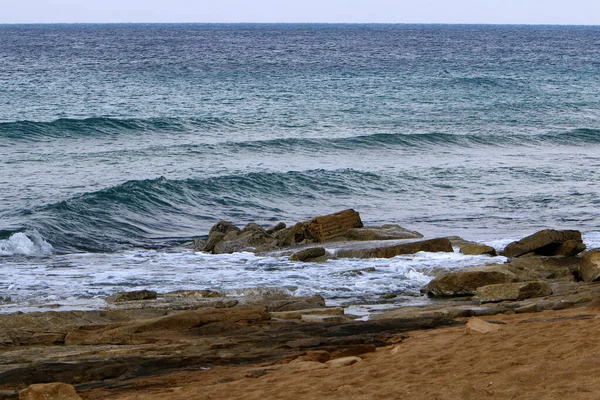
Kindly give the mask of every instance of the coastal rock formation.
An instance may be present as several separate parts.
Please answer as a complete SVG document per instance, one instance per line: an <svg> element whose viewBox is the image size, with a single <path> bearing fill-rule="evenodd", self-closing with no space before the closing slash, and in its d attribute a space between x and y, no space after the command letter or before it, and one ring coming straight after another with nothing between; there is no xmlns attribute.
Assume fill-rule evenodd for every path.
<svg viewBox="0 0 600 400"><path fill-rule="evenodd" d="M530 281L526 282L504 283L484 286L477 288L475 296L473 299L482 302L498 302L508 300L522 300L535 297L544 297L552 294L552 290L548 282L544 281Z"/></svg>
<svg viewBox="0 0 600 400"><path fill-rule="evenodd" d="M600 250L592 250L583 254L580 268L581 274L582 279L587 282L592 282L600 280Z"/></svg>
<svg viewBox="0 0 600 400"><path fill-rule="evenodd" d="M349 240L367 241L386 240L411 239L418 239L424 236L416 231L412 231L404 228L399 225L391 224L387 224L379 227L375 227L353 228L348 230L344 235L344 239Z"/></svg>
<svg viewBox="0 0 600 400"><path fill-rule="evenodd" d="M273 235L279 240L279 247L287 247L302 244L319 243L326 242L342 238L350 230L356 228L362 228L363 226L359 213L351 209L348 209L332 214L316 217L303 222L300 222L291 227L280 230Z"/></svg>
<svg viewBox="0 0 600 400"><path fill-rule="evenodd" d="M506 246L503 253L508 258L519 257L526 255L553 256L574 256L585 250L586 247L582 240L581 232L574 230L558 230L548 229L537 232L518 241L513 242Z"/></svg>
<svg viewBox="0 0 600 400"><path fill-rule="evenodd" d="M434 239L419 241L415 241L387 246L373 248L338 250L335 257L342 258L391 258L399 255L408 254L413 254L421 251L430 252L453 252L452 243L446 238L437 238L439 239Z"/></svg>
<svg viewBox="0 0 600 400"><path fill-rule="evenodd" d="M327 260L326 252L325 248L321 247L313 247L311 248L304 249L294 253L290 257L290 261L313 262L321 262Z"/></svg>
<svg viewBox="0 0 600 400"><path fill-rule="evenodd" d="M19 400L81 400L81 397L77 393L72 385L58 382L42 384L33 384L19 392Z"/></svg>
<svg viewBox="0 0 600 400"><path fill-rule="evenodd" d="M487 245L476 243L467 243L460 247L460 253L467 255L485 255L496 256L497 254L496 250L492 247Z"/></svg>
<svg viewBox="0 0 600 400"><path fill-rule="evenodd" d="M115 303L132 301L151 300L157 299L157 292L148 290L139 290L137 291L123 292L119 292L113 295L106 298L106 302L115 302Z"/></svg>
<svg viewBox="0 0 600 400"><path fill-rule="evenodd" d="M559 256L545 257L538 256L532 257L516 258L509 261L506 265L509 270L519 276L520 281L535 280L557 280L574 281L579 279L581 259L576 257L557 257Z"/></svg>
<svg viewBox="0 0 600 400"><path fill-rule="evenodd" d="M475 294L478 288L489 285L514 282L518 281L517 275L507 269L506 265L489 265L487 266L471 268L455 272L446 273L434 279L420 291L428 295L434 297L471 296Z"/></svg>

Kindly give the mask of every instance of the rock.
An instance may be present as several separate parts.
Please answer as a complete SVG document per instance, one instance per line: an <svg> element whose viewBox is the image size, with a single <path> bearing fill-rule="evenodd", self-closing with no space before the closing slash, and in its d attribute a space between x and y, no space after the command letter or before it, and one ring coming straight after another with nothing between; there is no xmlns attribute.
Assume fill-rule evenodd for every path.
<svg viewBox="0 0 600 400"><path fill-rule="evenodd" d="M391 224L387 224L379 227L375 227L353 228L348 230L344 237L345 239L350 240L366 241L385 240L410 239L416 239L421 238L424 236L417 232L406 229L398 225Z"/></svg>
<svg viewBox="0 0 600 400"><path fill-rule="evenodd" d="M312 351L308 351L302 356L301 356L297 358L301 361L311 361L315 362L324 363L330 360L331 359L331 355L328 351L322 350L314 350Z"/></svg>
<svg viewBox="0 0 600 400"><path fill-rule="evenodd" d="M305 322L318 323L338 323L342 322L346 320L345 316L341 315L302 315L301 320Z"/></svg>
<svg viewBox="0 0 600 400"><path fill-rule="evenodd" d="M325 260L326 250L322 247L314 247L308 248L294 253L289 257L290 261L310 262L319 261Z"/></svg>
<svg viewBox="0 0 600 400"><path fill-rule="evenodd" d="M364 249L356 249L340 250L335 254L339 258L391 258L399 255L408 254L412 254L423 251L426 252L454 252L450 241L446 238L437 238L439 239L434 239L419 241L412 241L407 243L403 243L390 246Z"/></svg>
<svg viewBox="0 0 600 400"><path fill-rule="evenodd" d="M520 279L524 281L529 280L534 280L545 279L574 281L580 274L580 269L581 259L574 257L566 257L554 256L550 257L536 256L534 257L521 257L510 260L506 265L510 271L518 275Z"/></svg>
<svg viewBox="0 0 600 400"><path fill-rule="evenodd" d="M254 252L260 252L273 250L278 248L278 241L257 224L251 223L246 226L243 231L231 231L221 238L214 246L211 253L218 254L226 254L245 251Z"/></svg>
<svg viewBox="0 0 600 400"><path fill-rule="evenodd" d="M487 322L479 318L475 317L475 318L470 318L465 327L465 333L470 334L485 334L502 330L500 325Z"/></svg>
<svg viewBox="0 0 600 400"><path fill-rule="evenodd" d="M428 284L421 291L433 297L468 296L474 295L479 287L495 284L516 282L518 278L515 274L508 270L506 266L502 265L490 265L482 267L476 267L454 272L447 273L435 278Z"/></svg>
<svg viewBox="0 0 600 400"><path fill-rule="evenodd" d="M363 360L359 357L354 357L356 356L352 357L344 357L335 359L328 361L325 363L328 367L333 368L339 368L349 366L357 363Z"/></svg>
<svg viewBox="0 0 600 400"><path fill-rule="evenodd" d="M199 251L213 252L216 245L224 239L226 235L232 232L236 234L240 232L240 229L235 226L230 222L222 220L216 224L209 230L209 235L204 248Z"/></svg>
<svg viewBox="0 0 600 400"><path fill-rule="evenodd" d="M225 296L223 294L212 290L178 290L176 291L169 292L162 295L165 297L190 298L220 298Z"/></svg>
<svg viewBox="0 0 600 400"><path fill-rule="evenodd" d="M584 281L589 282L594 282L600 280L600 250L592 250L583 254L580 269L581 276Z"/></svg>
<svg viewBox="0 0 600 400"><path fill-rule="evenodd" d="M534 297L544 297L552 294L552 290L546 281L531 281L527 282L506 283L489 285L478 288L475 295L474 300L478 300L481 302L498 302L508 300L521 300Z"/></svg>
<svg viewBox="0 0 600 400"><path fill-rule="evenodd" d="M534 303L529 303L531 304L526 304L521 306L514 309L514 312L518 314L525 313L533 313L538 312L538 305Z"/></svg>
<svg viewBox="0 0 600 400"><path fill-rule="evenodd" d="M322 307L320 308L291 311L275 312L271 312L271 316L275 318L287 320L294 319L302 320L304 316L312 315L329 316L344 316L344 307Z"/></svg>
<svg viewBox="0 0 600 400"><path fill-rule="evenodd" d="M267 233L271 235L277 232L286 228L286 224L282 222L279 222L279 223L272 227L266 230Z"/></svg>
<svg viewBox="0 0 600 400"><path fill-rule="evenodd" d="M297 297L281 293L270 294L264 294L248 295L239 298L240 304L244 304L263 307L270 312L276 312L293 311L325 307L325 301L323 297L319 295L308 296L304 297L298 296Z"/></svg>
<svg viewBox="0 0 600 400"><path fill-rule="evenodd" d="M55 383L39 384L33 384L19 392L19 400L81 400L81 397L77 393L72 385L64 383L56 382Z"/></svg>
<svg viewBox="0 0 600 400"><path fill-rule="evenodd" d="M556 230L548 229L537 232L518 241L513 242L506 246L503 253L507 257L517 257L532 253L543 256L552 256L556 255L565 256L574 256L585 249L582 239L580 231L572 230Z"/></svg>
<svg viewBox="0 0 600 400"><path fill-rule="evenodd" d="M154 291L146 290L139 290L137 291L123 292L119 292L113 295L106 298L106 302L114 302L116 303L121 302L132 301L153 300L157 299L158 294Z"/></svg>
<svg viewBox="0 0 600 400"><path fill-rule="evenodd" d="M460 253L467 255L485 255L496 256L497 254L496 250L492 247L487 245L476 243L469 243L460 247Z"/></svg>
<svg viewBox="0 0 600 400"><path fill-rule="evenodd" d="M351 229L356 228L362 228L363 226L359 213L351 209L348 209L337 213L316 217L306 221L298 223L292 227L281 230L274 234L279 241L279 247L287 247L300 244L318 243L330 241L341 238Z"/></svg>

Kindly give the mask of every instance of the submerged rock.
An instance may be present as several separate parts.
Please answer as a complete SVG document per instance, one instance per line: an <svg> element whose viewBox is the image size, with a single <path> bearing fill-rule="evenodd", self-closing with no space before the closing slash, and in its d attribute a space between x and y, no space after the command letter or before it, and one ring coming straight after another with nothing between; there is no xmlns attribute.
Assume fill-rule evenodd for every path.
<svg viewBox="0 0 600 400"><path fill-rule="evenodd" d="M518 241L513 242L506 246L503 253L508 258L519 257L533 253L533 255L546 256L573 256L585 250L586 247L582 240L581 232L574 230L558 230L548 229L537 232Z"/></svg>

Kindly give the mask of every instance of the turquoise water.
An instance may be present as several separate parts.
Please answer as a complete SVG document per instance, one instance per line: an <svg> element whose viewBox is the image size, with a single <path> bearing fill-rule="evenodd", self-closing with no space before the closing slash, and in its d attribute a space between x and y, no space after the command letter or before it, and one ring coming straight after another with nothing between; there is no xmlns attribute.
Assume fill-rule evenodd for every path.
<svg viewBox="0 0 600 400"><path fill-rule="evenodd" d="M600 27L432 25L131 25L0 25L0 297L11 297L11 308L41 301L30 288L44 276L38 267L64 263L78 267L81 254L98 258L82 271L128 265L128 252L151 251L167 258L189 239L206 233L219 219L242 225L253 220L266 226L281 221L289 223L347 208L357 209L366 224L397 223L430 236L459 235L471 240L498 243L545 228L580 229L594 242L600 229L600 189ZM80 298L106 295L127 286L116 283L88 293L72 292L56 300L71 304ZM304 292L341 296L334 278L326 289L296 281L291 285ZM235 284L220 285L218 276L207 281L181 281L181 287L210 286L232 288ZM158 277L134 284L161 290L162 279ZM63 287L65 281L47 279L49 293ZM352 296L375 296L366 284ZM269 285L267 271L250 284ZM16 267L31 279L12 281ZM417 263L413 270L426 274L429 268ZM403 268L396 279L410 282ZM85 278L77 290L85 292ZM412 283L393 289L402 292ZM271 284L285 285L279 278Z"/></svg>

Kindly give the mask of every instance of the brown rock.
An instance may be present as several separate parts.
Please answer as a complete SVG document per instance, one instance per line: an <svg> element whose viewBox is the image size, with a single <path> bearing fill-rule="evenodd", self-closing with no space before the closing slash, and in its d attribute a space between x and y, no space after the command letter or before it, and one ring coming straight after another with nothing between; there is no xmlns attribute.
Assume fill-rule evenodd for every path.
<svg viewBox="0 0 600 400"><path fill-rule="evenodd" d="M450 241L446 238L437 238L439 239L434 239L419 241L415 241L383 247L364 249L358 249L340 250L335 254L339 258L391 258L399 255L408 254L413 254L421 251L428 252L454 252Z"/></svg>
<svg viewBox="0 0 600 400"><path fill-rule="evenodd" d="M58 382L53 383L41 384L33 384L19 392L19 400L81 400L81 397L77 393L72 385Z"/></svg>
<svg viewBox="0 0 600 400"><path fill-rule="evenodd" d="M304 361L310 361L324 363L330 360L331 359L331 355L328 351L322 350L313 350L311 351L307 351L305 355L299 357L299 360Z"/></svg>
<svg viewBox="0 0 600 400"><path fill-rule="evenodd" d="M114 303L121 302L132 301L153 300L157 299L157 292L148 290L139 290L137 291L123 292L119 292L114 295L108 297L105 301L112 302L116 302Z"/></svg>
<svg viewBox="0 0 600 400"><path fill-rule="evenodd" d="M267 233L271 235L277 232L286 228L286 224L282 222L279 222L279 223L272 227L266 230Z"/></svg>
<svg viewBox="0 0 600 400"><path fill-rule="evenodd" d="M349 229L345 235L344 234L345 239L352 240L365 241L386 240L409 239L416 239L421 238L424 236L417 232L406 229L398 225L389 224L379 227L369 227Z"/></svg>
<svg viewBox="0 0 600 400"><path fill-rule="evenodd" d="M316 243L325 242L341 238L351 229L364 227L358 212L349 209L337 213L316 217L306 221L298 223L292 227L278 231L274 235L279 241L279 247L285 247L300 244Z"/></svg>
<svg viewBox="0 0 600 400"><path fill-rule="evenodd" d="M344 307L319 307L321 308L309 309L304 309L292 311L275 312L271 312L271 316L275 318L287 320L294 319L301 319L305 316L310 315L340 316L344 316Z"/></svg>
<svg viewBox="0 0 600 400"><path fill-rule="evenodd" d="M460 253L467 255L486 255L495 256L497 255L496 250L492 247L487 245L476 243L469 243L460 247Z"/></svg>
<svg viewBox="0 0 600 400"><path fill-rule="evenodd" d="M502 265L487 265L489 266L471 268L455 272L446 273L436 278L421 290L433 297L467 296L474 295L479 287L495 284L515 282L519 279L515 274L508 270L506 266Z"/></svg>
<svg viewBox="0 0 600 400"><path fill-rule="evenodd" d="M557 230L547 229L535 233L518 241L511 243L504 248L504 255L507 257L518 257L530 253L535 253L536 255L549 256L559 255L566 256L574 256L585 249L585 245L583 244L580 231L572 230Z"/></svg>
<svg viewBox="0 0 600 400"><path fill-rule="evenodd" d="M545 279L573 281L579 274L581 259L574 257L550 257L537 256L533 257L521 257L510 260L507 264L508 269L518 275L521 280L534 280Z"/></svg>
<svg viewBox="0 0 600 400"><path fill-rule="evenodd" d="M226 235L231 233L236 234L240 232L240 229L235 226L230 222L226 221L220 221L211 228L209 232L209 236L207 240L203 249L196 249L200 251L213 252L216 245L220 243L224 239Z"/></svg>
<svg viewBox="0 0 600 400"><path fill-rule="evenodd" d="M465 333L470 334L485 334L501 330L501 326L487 322L479 318L475 317L476 318L470 318L465 327Z"/></svg>
<svg viewBox="0 0 600 400"><path fill-rule="evenodd" d="M544 297L552 294L552 290L546 281L531 281L527 282L505 283L484 286L477 289L475 299L484 302L498 302L508 300L521 300L534 297Z"/></svg>
<svg viewBox="0 0 600 400"><path fill-rule="evenodd" d="M583 254L581 264L580 270L582 279L587 282L594 282L600 280L600 250L592 250Z"/></svg>
<svg viewBox="0 0 600 400"><path fill-rule="evenodd" d="M326 254L325 248L321 247L313 247L311 248L304 249L294 253L290 257L290 261L295 261L308 262L316 260L321 261Z"/></svg>

